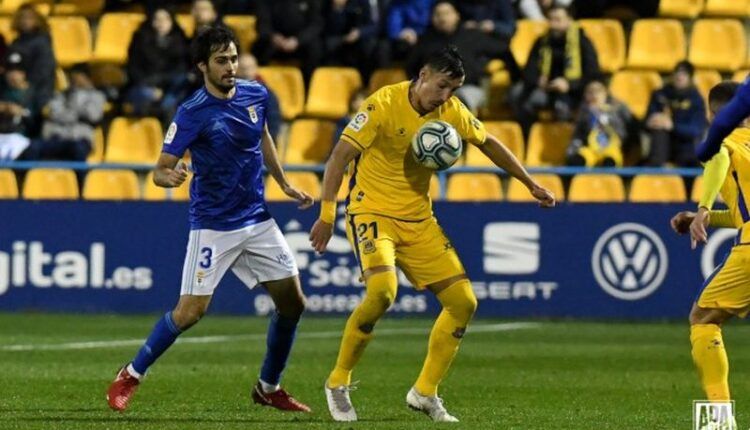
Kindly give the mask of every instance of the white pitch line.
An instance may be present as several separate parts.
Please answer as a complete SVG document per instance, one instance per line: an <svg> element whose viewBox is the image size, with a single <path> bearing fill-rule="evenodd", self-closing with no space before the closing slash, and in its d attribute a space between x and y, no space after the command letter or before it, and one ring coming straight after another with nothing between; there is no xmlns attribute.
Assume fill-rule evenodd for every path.
<svg viewBox="0 0 750 430"><path fill-rule="evenodd" d="M23 351L51 351L74 350L138 346L142 345L145 339L131 339L108 341L75 342L55 344L21 344L0 346L0 351L18 352ZM244 340L265 340L266 333L261 334L206 336L200 336L179 338L176 343L192 344L219 343ZM540 323L522 323L515 323L479 324L470 326L469 333L499 332L535 328L540 327ZM431 328L398 328L377 330L377 336L428 334ZM299 332L299 338L319 339L336 338L341 337L342 331L322 331L318 332Z"/></svg>

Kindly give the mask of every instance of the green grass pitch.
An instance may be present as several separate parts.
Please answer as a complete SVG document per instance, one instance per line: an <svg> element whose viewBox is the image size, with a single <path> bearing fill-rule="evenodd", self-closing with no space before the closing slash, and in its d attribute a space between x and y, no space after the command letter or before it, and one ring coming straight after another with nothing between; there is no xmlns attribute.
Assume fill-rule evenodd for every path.
<svg viewBox="0 0 750 430"><path fill-rule="evenodd" d="M334 361L344 318L304 318L284 381L286 388L313 408L313 414L287 414L250 404L249 389L255 380L264 350L264 318L208 316L157 362L124 414L109 411L104 393L117 368L133 356L141 339L148 334L156 316L88 316L33 314L0 314L0 429L350 429L525 429L575 430L596 429L690 429L692 400L702 397L692 366L687 323L633 323L539 322L532 326L501 331L486 326L504 322L488 320L475 321L477 330L468 332L453 368L440 388L448 409L462 421L457 425L437 425L405 407L404 396L419 372L426 346L430 320L385 318L376 329L377 334L353 378L362 382L352 396L361 421L353 424L336 424L329 419L321 386ZM730 357L732 393L737 400L739 428L747 428L750 417L747 399L750 395L750 349L746 344L750 328L737 322L726 327L724 334ZM20 344L32 349L10 350ZM124 341L119 344L88 343ZM59 349L63 343L72 349Z"/></svg>

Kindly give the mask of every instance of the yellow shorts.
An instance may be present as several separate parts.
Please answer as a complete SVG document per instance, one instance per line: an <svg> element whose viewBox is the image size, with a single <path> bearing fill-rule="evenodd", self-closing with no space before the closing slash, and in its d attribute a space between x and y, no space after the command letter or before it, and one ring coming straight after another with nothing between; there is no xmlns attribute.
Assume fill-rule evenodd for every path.
<svg viewBox="0 0 750 430"><path fill-rule="evenodd" d="M403 270L407 277L417 289L422 289L431 284L456 276L465 274L464 268L451 242L446 236L434 217L423 221L409 222L372 214L349 214L347 218L347 236L363 271L380 266L397 266Z"/></svg>
<svg viewBox="0 0 750 430"><path fill-rule="evenodd" d="M741 245L733 247L730 253L722 264L718 266L704 284L703 288L698 297L697 303L700 308L716 308L725 310L744 319L750 310L750 245Z"/></svg>

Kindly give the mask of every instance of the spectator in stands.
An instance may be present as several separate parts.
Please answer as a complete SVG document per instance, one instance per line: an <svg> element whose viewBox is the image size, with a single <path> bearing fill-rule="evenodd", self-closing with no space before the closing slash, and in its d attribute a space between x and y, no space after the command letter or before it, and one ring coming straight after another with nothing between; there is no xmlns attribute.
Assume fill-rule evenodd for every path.
<svg viewBox="0 0 750 430"><path fill-rule="evenodd" d="M510 0L464 0L456 3L460 14L464 21L463 26L468 29L478 30L499 40L508 45L516 30L516 20L512 5Z"/></svg>
<svg viewBox="0 0 750 430"><path fill-rule="evenodd" d="M561 121L570 120L573 112L581 100L583 88L600 73L596 51L588 38L572 18L567 8L555 5L548 11L549 31L534 42L521 82L511 90L511 104L523 129L526 134L541 110L552 110L555 118Z"/></svg>
<svg viewBox="0 0 750 430"><path fill-rule="evenodd" d="M273 60L298 60L301 64L301 68L305 81L308 82L315 68L319 65L322 55L320 39L323 28L323 18L321 4L321 0L275 0L259 2L257 20L258 41L254 45L253 50L261 65Z"/></svg>
<svg viewBox="0 0 750 430"><path fill-rule="evenodd" d="M417 43L420 36L426 30L430 23L432 5L434 0L392 0L390 3L386 20L386 35L389 41L387 48L386 54L380 56L387 56L389 61L402 61L407 58L414 47Z"/></svg>
<svg viewBox="0 0 750 430"><path fill-rule="evenodd" d="M47 21L32 4L27 3L18 8L13 18L13 30L19 34L9 47L10 51L19 52L23 57L23 61L28 82L34 90L35 106L43 106L50 100L54 93L56 63L54 55Z"/></svg>
<svg viewBox="0 0 750 430"><path fill-rule="evenodd" d="M538 21L546 21L547 13L551 7L556 5L566 7L566 8L571 6L574 0L514 0L520 16L523 18Z"/></svg>
<svg viewBox="0 0 750 430"><path fill-rule="evenodd" d="M29 135L35 115L34 94L26 76L26 71L25 57L17 51L11 51L5 61L5 72L4 81L0 87L0 160L13 160L17 158L26 150L30 143Z"/></svg>
<svg viewBox="0 0 750 430"><path fill-rule="evenodd" d="M165 8L158 8L143 23L134 34L129 47L127 68L129 87L126 99L132 106L136 115L153 115L162 118L171 118L178 103L183 99L187 92L188 50L188 41L183 31L176 23L173 13Z"/></svg>
<svg viewBox="0 0 750 430"><path fill-rule="evenodd" d="M373 10L369 0L328 0L324 11L325 21L324 43L325 49L325 64L340 65L358 68L365 82L369 79L371 72L375 66L373 58L377 41L377 26L373 16Z"/></svg>
<svg viewBox="0 0 750 430"><path fill-rule="evenodd" d="M597 80L589 82L585 89L582 106L579 112L571 143L567 152L567 165L593 167L597 166L614 167L619 167L623 165L623 146L627 139L627 135L632 115L624 104L610 96L604 82Z"/></svg>
<svg viewBox="0 0 750 430"><path fill-rule="evenodd" d="M406 69L410 77L415 78L418 74L421 67L430 56L442 50L448 45L455 45L464 61L465 77L464 85L456 91L456 95L464 102L471 111L475 112L486 102L486 93L481 86L480 80L484 74L485 66L491 58L502 58L515 78L519 77L520 73L507 44L503 44L477 30L467 29L460 26L460 16L453 2L448 0L438 0L435 4L432 14L432 25L420 38L408 60Z"/></svg>
<svg viewBox="0 0 750 430"><path fill-rule="evenodd" d="M237 78L251 80L255 80L263 84L268 90L268 99L267 110L265 114L268 127L275 143L279 141L277 138L283 121L281 114L279 102L277 97L274 93L265 83L259 73L258 68L257 59L251 54L247 53L240 55L238 61Z"/></svg>
<svg viewBox="0 0 750 430"><path fill-rule="evenodd" d="M217 10L214 4L211 0L194 0L191 9L191 15L194 21L195 34L197 34L201 29L212 26L224 26L222 19Z"/></svg>
<svg viewBox="0 0 750 430"><path fill-rule="evenodd" d="M696 166L695 146L700 140L707 127L705 105L704 100L693 83L694 66L686 60L678 63L672 75L671 82L653 93L650 100L645 123L651 139L649 154L645 164L649 166L664 166L667 162L672 162L679 166Z"/></svg>

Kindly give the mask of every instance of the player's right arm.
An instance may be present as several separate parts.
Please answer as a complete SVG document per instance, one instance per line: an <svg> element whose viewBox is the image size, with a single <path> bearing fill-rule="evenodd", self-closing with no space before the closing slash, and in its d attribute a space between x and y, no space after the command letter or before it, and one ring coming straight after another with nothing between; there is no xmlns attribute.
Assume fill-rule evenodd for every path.
<svg viewBox="0 0 750 430"><path fill-rule="evenodd" d="M188 178L188 170L186 164L174 155L164 152L163 152L158 160L154 170L153 181L158 186L168 188L178 187Z"/></svg>
<svg viewBox="0 0 750 430"><path fill-rule="evenodd" d="M730 159L729 152L726 147L721 147L718 153L711 158L705 165L704 170L704 190L700 200L698 210L689 227L691 238L691 245L694 249L697 243L705 243L707 240L707 233L706 228L709 224L710 218L710 212L724 182L730 165Z"/></svg>
<svg viewBox="0 0 750 430"><path fill-rule="evenodd" d="M750 80L746 79L730 102L720 109L713 120L706 137L705 141L699 145L696 151L699 160L705 162L711 159L720 149L723 141L742 121L750 115Z"/></svg>

